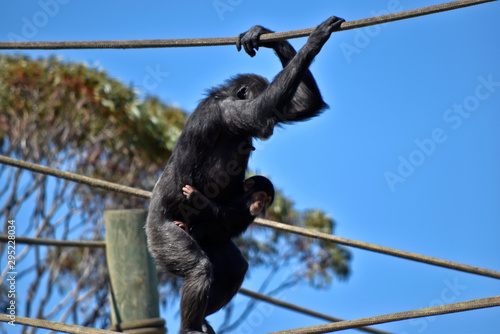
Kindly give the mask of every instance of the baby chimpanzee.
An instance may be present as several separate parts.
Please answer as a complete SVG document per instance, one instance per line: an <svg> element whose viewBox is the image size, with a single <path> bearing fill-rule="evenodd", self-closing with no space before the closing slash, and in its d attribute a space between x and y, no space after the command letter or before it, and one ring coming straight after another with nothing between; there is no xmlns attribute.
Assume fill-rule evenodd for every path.
<svg viewBox="0 0 500 334"><path fill-rule="evenodd" d="M222 206L214 201L209 199L194 187L187 185L182 188L183 193L193 206L201 210L199 216L205 218L203 224L198 224L191 226L179 221L174 221L174 223L188 232L197 241L201 244L208 240L212 243L226 241L243 233L259 214L272 204L274 197L274 188L272 182L265 177L256 175L249 178L244 181L242 189L234 197L233 201L228 206Z"/></svg>

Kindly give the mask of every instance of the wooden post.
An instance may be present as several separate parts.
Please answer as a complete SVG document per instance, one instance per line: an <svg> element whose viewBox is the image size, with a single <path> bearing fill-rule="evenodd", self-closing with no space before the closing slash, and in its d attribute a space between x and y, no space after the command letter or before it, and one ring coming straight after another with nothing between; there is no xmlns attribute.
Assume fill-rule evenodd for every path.
<svg viewBox="0 0 500 334"><path fill-rule="evenodd" d="M106 252L110 279L111 329L133 333L138 330L142 333L165 333L164 320L159 318L159 299L157 285L156 267L147 249L146 237L144 227L147 215L147 210L109 210L104 212L106 235Z"/></svg>

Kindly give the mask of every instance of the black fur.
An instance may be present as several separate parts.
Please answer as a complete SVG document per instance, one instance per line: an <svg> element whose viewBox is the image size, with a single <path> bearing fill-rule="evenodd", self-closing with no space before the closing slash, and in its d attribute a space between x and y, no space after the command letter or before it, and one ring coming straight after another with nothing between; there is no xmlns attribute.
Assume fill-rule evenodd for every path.
<svg viewBox="0 0 500 334"><path fill-rule="evenodd" d="M240 251L230 239L220 243L205 242L202 246L183 230L174 224L174 219L192 226L202 224L209 219L200 214L201 210L190 205L181 190L184 185L191 185L221 205L228 205L243 183L249 157L253 149L252 142L253 137L265 139L272 135L274 127L279 124L306 120L316 116L326 107L315 81L308 68L311 63L333 31L339 28L343 20L332 17L317 27L298 54L286 40L260 45L274 49L284 68L271 83L257 75L240 75L211 90L189 118L170 159L153 191L146 227L149 250L160 266L171 272L184 278L181 297L181 333L201 333L205 316L217 311L229 302L241 285L248 266ZM257 25L240 36L237 48L243 47L252 57L260 35L270 31Z"/></svg>
<svg viewBox="0 0 500 334"><path fill-rule="evenodd" d="M217 243L226 242L232 238L237 237L243 233L254 220L255 216L250 211L250 206L252 203L252 194L263 191L273 199L267 206L268 208L274 199L274 187L270 180L265 177L259 175L255 175L246 180L253 180L253 186L247 191L243 191L243 185L241 185L241 189L233 198L227 206L222 206L218 203L212 200L208 199L202 194L196 191L190 198L190 205L200 210L200 214L203 218L203 224L196 224L190 226L189 234L197 241L202 248L212 247L212 245Z"/></svg>

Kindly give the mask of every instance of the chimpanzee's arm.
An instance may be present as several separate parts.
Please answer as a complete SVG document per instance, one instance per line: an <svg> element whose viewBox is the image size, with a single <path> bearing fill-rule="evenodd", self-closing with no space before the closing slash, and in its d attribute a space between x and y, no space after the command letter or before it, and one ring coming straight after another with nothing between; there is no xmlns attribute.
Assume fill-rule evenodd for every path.
<svg viewBox="0 0 500 334"><path fill-rule="evenodd" d="M277 109L283 113L278 116L280 121L298 121L310 118L318 115L321 111L327 107L322 98L314 78L308 68L304 74L295 92L290 100L283 106L277 106ZM247 53L252 57L256 54L254 48L258 50L258 42L261 34L274 32L261 26L254 26L248 31L240 35L237 47L239 52L242 44ZM294 58L297 53L288 41L284 40L275 42L263 43L260 45L273 49L280 60L284 69L289 64L290 60Z"/></svg>
<svg viewBox="0 0 500 334"><path fill-rule="evenodd" d="M198 216L203 216L210 217L210 220L217 220L221 218L224 210L214 201L208 198L195 188L190 185L185 185L182 189L184 195L189 201L190 205L200 212Z"/></svg>
<svg viewBox="0 0 500 334"><path fill-rule="evenodd" d="M223 206L205 196L195 188L187 184L183 189L183 193L193 206L200 211L199 216L206 218L200 220L196 227L193 227L193 237L200 239L205 237L209 234L212 235L216 234L218 238L229 238L241 234L253 220L249 210L246 206L246 202L242 199L241 203L237 202L232 206Z"/></svg>
<svg viewBox="0 0 500 334"><path fill-rule="evenodd" d="M281 122L289 122L305 120L318 115L325 106L313 77L308 69L312 61L329 38L331 33L339 28L344 20L336 17L331 17L316 28L310 35L306 44L296 53L292 46L286 41L275 42L261 45L273 48L283 64L284 68L261 94L257 98L236 103L235 107L239 112L239 117L245 118L248 122L259 119L261 123L263 119L272 120L276 123ZM258 37L269 30L256 26L240 36L240 41L236 47L241 48L240 42L250 55L255 55L253 48L257 48Z"/></svg>

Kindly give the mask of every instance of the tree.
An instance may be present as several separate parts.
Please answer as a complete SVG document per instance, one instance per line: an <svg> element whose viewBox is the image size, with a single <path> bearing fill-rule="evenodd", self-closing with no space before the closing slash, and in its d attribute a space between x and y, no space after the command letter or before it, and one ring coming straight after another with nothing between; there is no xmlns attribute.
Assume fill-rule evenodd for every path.
<svg viewBox="0 0 500 334"><path fill-rule="evenodd" d="M4 155L138 188L151 190L164 166L186 121L187 115L180 109L164 105L157 98L149 97L140 100L131 88L108 76L104 71L81 64L66 63L54 58L34 60L20 56L0 56L0 152ZM2 227L2 234L7 234L7 220L16 219L18 236L61 239L104 240L103 209L147 208L147 200L105 191L59 179L0 165L0 216L5 223ZM28 288L17 297L23 300L23 316L41 318L95 327L106 327L109 321L108 284L105 255L102 249L25 246L19 247L16 256L19 270L18 282ZM281 283L274 293L307 278L312 286L322 288L330 285L332 277L346 279L349 274L350 254L345 248L293 235L262 228L254 227L237 241L250 262L250 268L269 268L270 273L286 266L293 268L288 278ZM269 214L271 219L333 234L334 221L319 210L309 210L301 214L293 208L293 202L278 193ZM179 281L165 273L161 273L162 301L170 300L178 293ZM234 325L228 307L227 329ZM271 279L271 274L263 283L263 291ZM0 243L0 254L5 254L5 245ZM4 279L7 271L4 267L0 278ZM31 327L24 331L35 331Z"/></svg>

